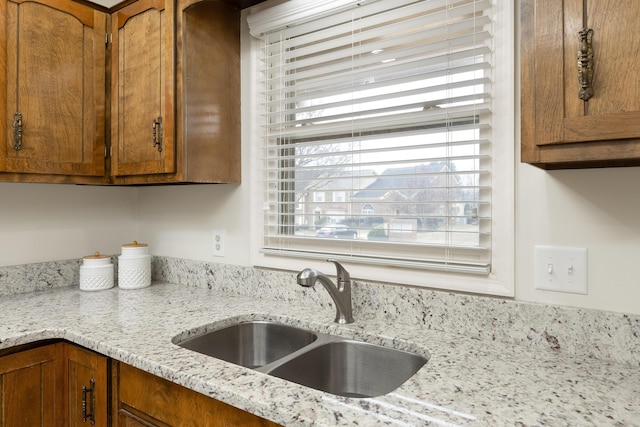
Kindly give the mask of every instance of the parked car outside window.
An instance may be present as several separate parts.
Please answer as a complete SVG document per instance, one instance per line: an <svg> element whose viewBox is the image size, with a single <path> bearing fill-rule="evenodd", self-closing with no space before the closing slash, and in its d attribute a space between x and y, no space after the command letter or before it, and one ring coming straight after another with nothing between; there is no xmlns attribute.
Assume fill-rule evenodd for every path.
<svg viewBox="0 0 640 427"><path fill-rule="evenodd" d="M319 229L316 234L316 237L331 238L356 239L358 235L357 230L348 227L344 225L333 225L331 226L326 226Z"/></svg>

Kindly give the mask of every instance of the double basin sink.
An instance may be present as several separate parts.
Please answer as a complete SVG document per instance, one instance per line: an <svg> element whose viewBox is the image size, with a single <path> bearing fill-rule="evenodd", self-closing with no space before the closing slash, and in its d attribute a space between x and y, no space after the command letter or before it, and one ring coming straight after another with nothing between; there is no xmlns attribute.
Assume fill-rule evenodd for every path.
<svg viewBox="0 0 640 427"><path fill-rule="evenodd" d="M182 339L175 337L173 341L178 346L312 388L341 396L362 398L384 395L396 389L410 378L427 362L427 358L414 353L332 335L314 332L293 326L269 321L248 321L237 323L193 337Z"/></svg>

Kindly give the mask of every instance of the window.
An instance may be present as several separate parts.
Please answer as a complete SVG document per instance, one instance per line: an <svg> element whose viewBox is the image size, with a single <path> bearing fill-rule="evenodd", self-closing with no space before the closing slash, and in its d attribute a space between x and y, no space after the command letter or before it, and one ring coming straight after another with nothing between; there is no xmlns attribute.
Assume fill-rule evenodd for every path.
<svg viewBox="0 0 640 427"><path fill-rule="evenodd" d="M513 11L501 9L490 0L425 0L311 1L291 0L248 16L252 33L261 39L258 63L261 135L264 140L260 159L264 202L261 253L268 257L333 258L364 265L401 267L409 271L435 272L467 277L459 288L481 292L512 294L513 283L496 287L476 286L479 277L493 279L500 263L495 251L504 247L501 227L512 228L512 195L500 206L496 194L512 194L513 177L498 188L496 176L511 177L513 165L513 113L497 116L502 108L513 108L513 87L505 88L513 79ZM355 239L326 240L315 233L324 223L337 224L357 231ZM332 203L295 208L309 199L305 194L332 194ZM512 34L505 39L496 36L496 27ZM511 78L498 80L510 70ZM498 61L508 56L507 66ZM497 218L506 221L496 227Z"/></svg>

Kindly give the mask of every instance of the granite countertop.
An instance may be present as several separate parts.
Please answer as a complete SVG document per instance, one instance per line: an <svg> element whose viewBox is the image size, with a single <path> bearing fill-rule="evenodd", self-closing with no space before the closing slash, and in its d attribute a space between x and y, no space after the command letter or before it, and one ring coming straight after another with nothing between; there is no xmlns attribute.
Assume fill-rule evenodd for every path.
<svg viewBox="0 0 640 427"><path fill-rule="evenodd" d="M528 349L524 347L398 324L386 324L380 320L357 319L352 325L336 325L327 313L269 299L228 294L201 288L164 283L138 290L121 290L117 288L98 292L84 292L72 287L0 297L0 349L50 338L64 339L167 379L242 409L287 426L383 425L404 426L433 425L497 426L506 425L583 426L640 426L640 369L635 365ZM361 399L341 397L311 389L178 347L171 342L173 337L188 330L199 331L229 322L229 320L270 319L311 329L415 351L429 356L429 361L420 371L396 391L381 397Z"/></svg>

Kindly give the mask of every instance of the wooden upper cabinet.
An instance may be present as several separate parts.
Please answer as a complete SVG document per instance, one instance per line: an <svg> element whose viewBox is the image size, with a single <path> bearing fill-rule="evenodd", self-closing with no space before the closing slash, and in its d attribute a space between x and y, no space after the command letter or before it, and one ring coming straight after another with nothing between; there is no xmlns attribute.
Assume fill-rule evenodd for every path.
<svg viewBox="0 0 640 427"><path fill-rule="evenodd" d="M112 14L113 43L112 52L112 84L111 173L115 184L173 183L240 183L240 51L239 38L240 10L223 2L212 0L139 0Z"/></svg>
<svg viewBox="0 0 640 427"><path fill-rule="evenodd" d="M137 0L108 15L83 4L67 0L0 0L0 181L138 184L181 183L240 183L240 9L222 0Z"/></svg>
<svg viewBox="0 0 640 427"><path fill-rule="evenodd" d="M71 176L77 177L74 182L100 183L105 181L105 38L107 14L77 3L64 0L31 1L15 0L0 0L0 108L0 180L8 180L64 182Z"/></svg>
<svg viewBox="0 0 640 427"><path fill-rule="evenodd" d="M640 67L640 34L637 30L637 17L640 12L640 3L636 0L575 0L562 2L555 0L521 0L521 131L522 161L548 169L640 165L640 79L637 72ZM586 92L592 89L593 95L585 101L579 95L582 86ZM592 33L579 36L582 29L591 29ZM583 63L579 64L578 55L582 54Z"/></svg>
<svg viewBox="0 0 640 427"><path fill-rule="evenodd" d="M171 173L175 171L174 108L174 69L173 65L174 51L173 35L174 19L173 0L140 0L112 14L112 127L111 172L114 177Z"/></svg>

